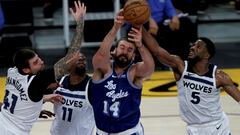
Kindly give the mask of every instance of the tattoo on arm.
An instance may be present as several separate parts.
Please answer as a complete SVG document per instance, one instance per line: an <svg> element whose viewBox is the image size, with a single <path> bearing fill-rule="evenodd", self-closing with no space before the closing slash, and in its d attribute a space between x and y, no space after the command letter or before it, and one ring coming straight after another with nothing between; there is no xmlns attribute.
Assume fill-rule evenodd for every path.
<svg viewBox="0 0 240 135"><path fill-rule="evenodd" d="M84 17L80 17L82 18L77 22L76 31L70 45L67 53L66 56L61 59L56 63L55 63L54 67L55 75L55 79L57 79L61 77L63 75L67 73L68 73L68 67L66 63L67 60L72 56L74 52L79 51L81 46L83 35L84 21Z"/></svg>
<svg viewBox="0 0 240 135"><path fill-rule="evenodd" d="M67 55L71 54L70 55L76 51L79 50L81 45L83 36L84 23L84 19L82 16L81 19L77 22L76 33L75 33L70 45Z"/></svg>

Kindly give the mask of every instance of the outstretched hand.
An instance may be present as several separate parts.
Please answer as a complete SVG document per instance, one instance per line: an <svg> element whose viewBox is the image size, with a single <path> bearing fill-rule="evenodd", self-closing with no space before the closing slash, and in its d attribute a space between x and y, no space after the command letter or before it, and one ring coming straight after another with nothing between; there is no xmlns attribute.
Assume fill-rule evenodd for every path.
<svg viewBox="0 0 240 135"><path fill-rule="evenodd" d="M51 118L55 116L55 114L50 111L46 110L42 110L40 113L39 118L45 118L43 119Z"/></svg>
<svg viewBox="0 0 240 135"><path fill-rule="evenodd" d="M74 8L70 8L70 11L74 18L77 24L79 22L81 18L85 16L86 12L86 5L85 7L84 3L82 3L79 1L74 1L75 8L73 9Z"/></svg>
<svg viewBox="0 0 240 135"><path fill-rule="evenodd" d="M43 101L46 102L58 103L62 103L61 102L63 99L62 95L56 94L47 94L49 95L44 95L43 97Z"/></svg>
<svg viewBox="0 0 240 135"><path fill-rule="evenodd" d="M117 17L116 15L114 22L114 25L116 29L120 29L121 27L125 22L123 14L123 9L122 9L117 13Z"/></svg>

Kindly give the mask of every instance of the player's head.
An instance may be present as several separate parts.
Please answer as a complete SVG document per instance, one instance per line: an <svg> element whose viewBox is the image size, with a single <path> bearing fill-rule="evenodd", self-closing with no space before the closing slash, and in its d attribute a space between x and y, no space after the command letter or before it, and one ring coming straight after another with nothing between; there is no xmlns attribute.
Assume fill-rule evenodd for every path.
<svg viewBox="0 0 240 135"><path fill-rule="evenodd" d="M82 76L86 73L87 65L87 60L84 54L82 53L80 53L79 59L75 62L77 63L74 63L71 69L72 69L72 72L81 76Z"/></svg>
<svg viewBox="0 0 240 135"><path fill-rule="evenodd" d="M33 50L27 49L22 49L18 51L17 51L14 56L13 59L14 64L17 68L20 73L23 74L37 74L45 68L44 63L40 57L39 59L39 57Z"/></svg>
<svg viewBox="0 0 240 135"><path fill-rule="evenodd" d="M118 67L123 68L127 66L133 61L135 57L136 47L134 43L130 41L126 38L124 37L117 41L116 48L115 48L113 57L114 61Z"/></svg>
<svg viewBox="0 0 240 135"><path fill-rule="evenodd" d="M210 60L215 54L215 46L213 42L209 39L205 37L200 37L193 45L190 49L190 51L188 56L189 60L199 61L205 59Z"/></svg>

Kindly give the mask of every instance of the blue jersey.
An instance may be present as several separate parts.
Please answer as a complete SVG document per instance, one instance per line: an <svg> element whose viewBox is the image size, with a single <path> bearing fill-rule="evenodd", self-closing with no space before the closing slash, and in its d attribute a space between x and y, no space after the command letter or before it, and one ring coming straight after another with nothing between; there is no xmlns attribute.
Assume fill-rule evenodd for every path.
<svg viewBox="0 0 240 135"><path fill-rule="evenodd" d="M142 88L138 87L131 82L128 75L128 72L131 67L130 65L123 73L118 76L113 69L112 73L103 79L98 81L92 81L91 89L89 89L90 98L90 103L92 104L94 112L95 121L97 128L105 132L110 133L116 133L121 132L134 127L139 123L140 113L140 108L141 96Z"/></svg>

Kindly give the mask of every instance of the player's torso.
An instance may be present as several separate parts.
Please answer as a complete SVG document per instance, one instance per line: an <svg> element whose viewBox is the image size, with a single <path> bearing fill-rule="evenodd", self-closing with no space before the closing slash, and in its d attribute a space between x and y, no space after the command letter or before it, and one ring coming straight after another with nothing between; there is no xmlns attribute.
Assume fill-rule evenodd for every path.
<svg viewBox="0 0 240 135"><path fill-rule="evenodd" d="M177 83L178 91L178 95L180 107L181 115L184 121L185 121L189 124L195 124L204 123L220 119L222 116L222 109L220 105L220 90L216 88L215 72L217 67L213 65L209 66L209 72L204 75L201 76L189 70L188 65L189 64L185 62L185 68L180 80Z"/></svg>
<svg viewBox="0 0 240 135"><path fill-rule="evenodd" d="M96 123L97 127L101 130L106 131L104 132L114 133L126 130L127 129L134 127L139 121L140 113L140 109L139 109L141 98L141 91L142 89L134 85L130 80L128 76L128 70L127 70L122 73L123 74L117 75L114 71L105 78L104 79L99 81L94 81L93 79L93 83L91 89L92 100L91 102L93 106L95 115Z"/></svg>
<svg viewBox="0 0 240 135"><path fill-rule="evenodd" d="M87 135L91 133L94 126L94 119L93 112L92 108L86 99L86 93L85 89L86 85L87 82L83 82L85 83L76 87L76 90L70 91L67 87L63 81L63 87L59 87L55 92L56 93L62 95L64 98L61 104L55 105L54 106L54 113L56 114L55 119L52 126L51 132L53 132L58 135L69 134L69 135L73 135L81 133L83 135Z"/></svg>
<svg viewBox="0 0 240 135"><path fill-rule="evenodd" d="M29 98L28 92L28 88L34 76L23 75L19 74L16 68L10 68L8 71L5 95L2 108L2 114L15 128L15 126L21 130L30 131L34 122L36 121L39 115L42 105L42 99L38 102L32 102Z"/></svg>

